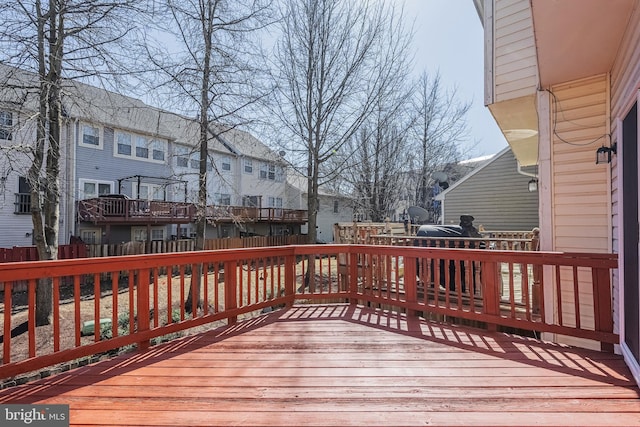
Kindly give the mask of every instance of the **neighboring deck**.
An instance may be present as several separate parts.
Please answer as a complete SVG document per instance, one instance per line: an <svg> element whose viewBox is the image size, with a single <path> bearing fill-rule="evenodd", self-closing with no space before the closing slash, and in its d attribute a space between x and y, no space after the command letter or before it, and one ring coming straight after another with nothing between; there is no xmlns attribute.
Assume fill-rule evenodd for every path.
<svg viewBox="0 0 640 427"><path fill-rule="evenodd" d="M151 348L148 352L130 354L0 392L0 403L58 403L71 405L71 426L101 425L116 426L148 425L173 426L253 425L274 426L358 425L363 426L398 425L554 425L593 425L640 426L640 393L622 359L617 355L542 343L532 339L428 322L416 317L367 309L353 305L309 305L278 311L221 329Z"/></svg>

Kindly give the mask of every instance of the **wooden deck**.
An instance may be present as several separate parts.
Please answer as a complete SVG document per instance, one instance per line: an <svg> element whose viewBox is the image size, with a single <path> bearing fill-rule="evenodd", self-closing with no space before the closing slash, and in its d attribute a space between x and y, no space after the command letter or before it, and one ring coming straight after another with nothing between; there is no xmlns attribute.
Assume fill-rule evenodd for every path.
<svg viewBox="0 0 640 427"><path fill-rule="evenodd" d="M420 319L348 305L298 306L156 347L147 352L126 355L0 392L0 403L55 403L70 404L71 426L201 426L228 425L285 426L498 425L594 426L599 425L640 426L640 394L620 356L543 343L532 339L428 322Z"/></svg>

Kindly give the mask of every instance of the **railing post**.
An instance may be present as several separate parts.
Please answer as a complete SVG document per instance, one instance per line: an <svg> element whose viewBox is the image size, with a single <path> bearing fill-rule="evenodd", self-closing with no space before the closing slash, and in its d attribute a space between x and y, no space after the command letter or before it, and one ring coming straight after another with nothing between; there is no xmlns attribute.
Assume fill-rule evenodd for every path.
<svg viewBox="0 0 640 427"><path fill-rule="evenodd" d="M417 257L405 257L404 262L404 283L405 303L410 304L417 303ZM417 316L418 312L414 310L409 310L407 307L407 315ZM426 291L426 285L425 287L425 293Z"/></svg>
<svg viewBox="0 0 640 427"><path fill-rule="evenodd" d="M594 267L592 270L594 315L595 325L596 331L613 333L613 321L611 295L610 280L610 272L608 268L598 268ZM601 342L601 351L613 353L614 347L612 343L605 343Z"/></svg>
<svg viewBox="0 0 640 427"><path fill-rule="evenodd" d="M225 306L224 308L226 312L237 308L237 273L236 262L232 261L226 261L224 268L224 274ZM228 324L231 325L237 323L237 316L228 316Z"/></svg>
<svg viewBox="0 0 640 427"><path fill-rule="evenodd" d="M359 268L358 263L358 253L352 252L352 248L350 247L348 252L349 266L348 265L349 271L348 281L349 285L349 293L350 297L349 300L350 304L357 304L358 286L358 272Z"/></svg>
<svg viewBox="0 0 640 427"><path fill-rule="evenodd" d="M285 258L285 296L287 297L287 301L286 306L291 307L295 302L295 266L296 264L295 259L295 255L287 255Z"/></svg>
<svg viewBox="0 0 640 427"><path fill-rule="evenodd" d="M498 263L494 261L489 261L482 264L482 293L484 313L488 315L499 316L500 312L500 307L499 302L500 296ZM496 331L497 327L495 323L488 323L487 327L489 331Z"/></svg>
<svg viewBox="0 0 640 427"><path fill-rule="evenodd" d="M138 271L136 288L137 290L137 332L144 332L150 330L150 303L149 299L150 271L149 269L142 269ZM144 351L148 350L150 343L149 339L138 342L138 347L139 351ZM95 328L99 328L99 319L96 319Z"/></svg>

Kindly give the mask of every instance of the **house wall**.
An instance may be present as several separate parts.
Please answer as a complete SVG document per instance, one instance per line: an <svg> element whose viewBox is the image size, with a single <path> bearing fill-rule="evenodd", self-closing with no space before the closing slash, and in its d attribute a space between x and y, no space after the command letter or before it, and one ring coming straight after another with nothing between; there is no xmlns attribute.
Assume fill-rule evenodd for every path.
<svg viewBox="0 0 640 427"><path fill-rule="evenodd" d="M611 252L609 167L602 165L595 165L595 150L602 145L608 145L608 79L606 75L590 78L551 87L551 129L555 131L552 136L552 177L553 187L551 196L553 205L553 246L549 250L588 252Z"/></svg>
<svg viewBox="0 0 640 427"><path fill-rule="evenodd" d="M494 85L495 102L517 98L535 93L538 82L535 42L532 18L529 0L488 0L493 2L494 53L493 57Z"/></svg>
<svg viewBox="0 0 640 427"><path fill-rule="evenodd" d="M0 143L5 151L0 158L0 231L0 247L29 246L33 244L32 238L33 224L30 213L22 214L17 214L15 209L16 195L19 191L19 177L26 177L32 162L30 157L20 151L11 150L11 146L35 140L35 121L30 113L25 111L21 113L11 108L4 108L0 102L0 111L12 111L13 127L11 140L0 140ZM62 196L60 212L59 244L69 243L69 227L73 222L68 219L68 207L64 203L64 196L67 189L68 173L66 165L67 160L66 151L66 131L63 126L62 133L60 175L60 188Z"/></svg>
<svg viewBox="0 0 640 427"><path fill-rule="evenodd" d="M615 331L621 334L621 342L626 341L624 303L622 299L624 291L625 259L629 258L624 253L624 239L633 239L628 244L632 245L637 244L638 238L627 234L623 236L623 223L622 164L621 160L625 154L625 147L629 142L622 139L621 123L628 113L634 102L638 101L640 86L640 27L640 8L636 7L632 14L619 50L611 71L611 132L613 139L618 145L618 155L613 156L611 167L611 191L613 236L612 243L612 248L615 253L620 253L619 270L614 270L613 279L613 305L615 326ZM640 383L640 365L629 348L623 348L623 353L627 362L632 371L637 382ZM627 201L638 201L631 195L625 194ZM631 142L637 147L639 141ZM637 286L637 283L631 283L630 286ZM640 301L635 301L637 307ZM630 316L627 321L633 321Z"/></svg>
<svg viewBox="0 0 640 427"><path fill-rule="evenodd" d="M541 134L541 144L550 144L549 157L540 161L550 163L541 169L549 171L549 177L541 175L541 179L551 179L545 185L546 189L541 195L541 203L551 205L550 218L544 227L551 227L551 233L544 233L551 238L541 240L541 250L607 253L611 251L611 217L609 169L606 165L595 165L595 150L603 144L608 145L609 80L606 74L550 87L549 108L539 110L548 113L546 117L541 116L540 120L548 121L540 129L548 129L548 134ZM581 309L581 323L583 327L594 327L591 276L584 271L579 277ZM599 349L599 344L586 340L557 336L556 341L568 344ZM562 302L573 301L573 284L571 280L564 280L565 285L562 290ZM574 317L575 306L566 303L555 309L563 311L565 320ZM562 278L570 272L561 271ZM548 277L550 284L553 279Z"/></svg>
<svg viewBox="0 0 640 427"><path fill-rule="evenodd" d="M531 177L522 175L517 172L517 163L511 150L506 149L486 165L473 172L472 176L460 182L444 194L443 211L443 224L458 224L460 216L464 214L474 215L474 226L482 225L486 230L497 231L527 231L538 226L538 192L528 192L528 183Z"/></svg>

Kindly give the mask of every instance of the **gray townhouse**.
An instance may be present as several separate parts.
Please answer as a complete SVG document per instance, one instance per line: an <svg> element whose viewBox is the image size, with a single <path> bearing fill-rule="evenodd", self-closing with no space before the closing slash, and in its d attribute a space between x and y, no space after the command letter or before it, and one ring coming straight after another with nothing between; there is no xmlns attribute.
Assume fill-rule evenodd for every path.
<svg viewBox="0 0 640 427"><path fill-rule="evenodd" d="M197 148L198 124L193 119L149 106L136 99L75 82L69 82L64 89L64 114L61 147L61 179L60 244L68 243L73 235L88 243L114 243L194 237L198 188L199 153ZM211 124L218 137L210 141L207 163L207 238L260 235L299 234L306 221L306 211L300 205L288 205L285 161L247 131ZM31 161L21 146L29 145L35 136L34 100L6 88L0 88L0 142L2 157L0 164L0 183L2 190L0 206L0 223L5 232L0 234L0 247L31 245L30 189L25 176ZM19 72L22 79L33 78L30 74Z"/></svg>

